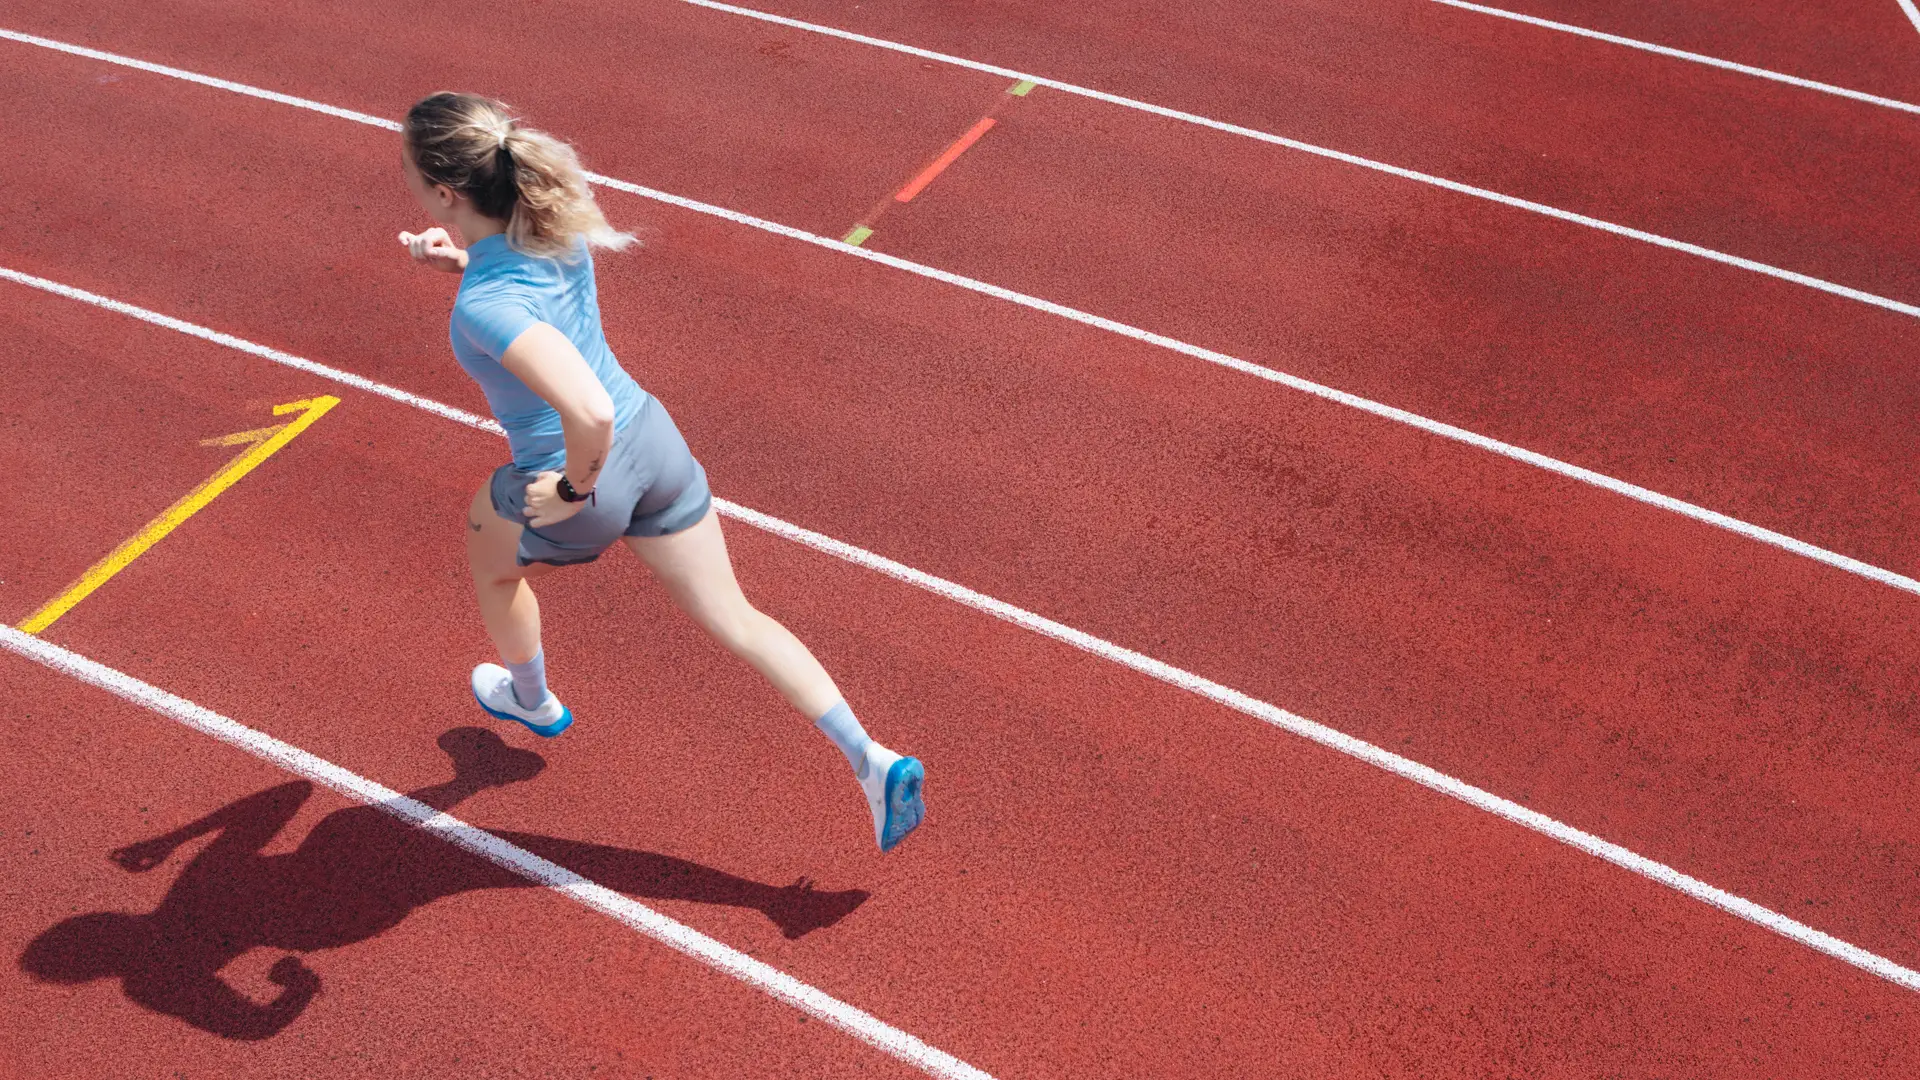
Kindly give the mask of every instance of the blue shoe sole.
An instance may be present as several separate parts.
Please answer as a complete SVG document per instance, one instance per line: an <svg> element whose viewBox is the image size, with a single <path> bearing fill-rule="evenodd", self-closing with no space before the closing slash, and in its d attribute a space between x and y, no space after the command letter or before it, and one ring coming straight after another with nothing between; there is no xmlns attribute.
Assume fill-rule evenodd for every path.
<svg viewBox="0 0 1920 1080"><path fill-rule="evenodd" d="M922 823L925 813L922 792L924 777L924 767L916 758L906 757L897 761L890 767L885 786L886 816L882 831L881 851L888 852Z"/></svg>
<svg viewBox="0 0 1920 1080"><path fill-rule="evenodd" d="M535 734L545 738L551 738L560 734L572 724L573 718L570 708L563 706L561 718L549 725L536 725L516 716L498 711L487 706L475 692L475 700L486 713L495 718L519 723Z"/></svg>

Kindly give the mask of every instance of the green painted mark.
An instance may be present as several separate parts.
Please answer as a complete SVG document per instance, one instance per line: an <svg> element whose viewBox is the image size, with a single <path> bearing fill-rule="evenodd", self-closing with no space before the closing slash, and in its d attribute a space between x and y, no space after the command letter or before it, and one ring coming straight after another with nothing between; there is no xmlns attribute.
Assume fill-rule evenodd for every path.
<svg viewBox="0 0 1920 1080"><path fill-rule="evenodd" d="M859 246L872 235L873 230L865 225L856 226L842 241L852 246Z"/></svg>
<svg viewBox="0 0 1920 1080"><path fill-rule="evenodd" d="M1037 85L1036 81L1028 80L1023 80L1018 82L1008 91L1011 95L1021 97L1027 96Z"/></svg>

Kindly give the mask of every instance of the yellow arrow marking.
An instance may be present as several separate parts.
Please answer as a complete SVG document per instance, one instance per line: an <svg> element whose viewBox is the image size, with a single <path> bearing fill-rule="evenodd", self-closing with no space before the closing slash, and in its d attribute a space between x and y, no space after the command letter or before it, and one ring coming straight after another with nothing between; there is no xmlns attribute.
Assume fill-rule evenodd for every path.
<svg viewBox="0 0 1920 1080"><path fill-rule="evenodd" d="M277 416L298 412L302 415L284 424L203 440L201 446L249 445L249 448L97 563L58 596L46 604L17 628L31 634L39 633L227 489L298 436L340 402L335 396L322 396L275 406L272 413Z"/></svg>

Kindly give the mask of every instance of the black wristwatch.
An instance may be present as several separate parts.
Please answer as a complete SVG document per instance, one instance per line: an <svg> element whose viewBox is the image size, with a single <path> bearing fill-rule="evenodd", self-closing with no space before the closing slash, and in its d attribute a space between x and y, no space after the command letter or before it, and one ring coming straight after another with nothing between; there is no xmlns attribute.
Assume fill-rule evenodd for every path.
<svg viewBox="0 0 1920 1080"><path fill-rule="evenodd" d="M593 488L583 494L577 492L571 483L570 478L563 474L557 482L557 493L564 502L573 503L586 501L592 498L594 493Z"/></svg>

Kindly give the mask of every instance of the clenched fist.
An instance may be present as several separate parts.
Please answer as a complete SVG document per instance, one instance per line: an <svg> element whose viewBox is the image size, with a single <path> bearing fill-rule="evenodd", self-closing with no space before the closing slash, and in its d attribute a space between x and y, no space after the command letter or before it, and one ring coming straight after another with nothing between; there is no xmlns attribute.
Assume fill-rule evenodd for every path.
<svg viewBox="0 0 1920 1080"><path fill-rule="evenodd" d="M402 232L398 237L416 263L445 272L463 273L467 265L468 253L454 244L449 233L444 228L435 227L418 234Z"/></svg>

